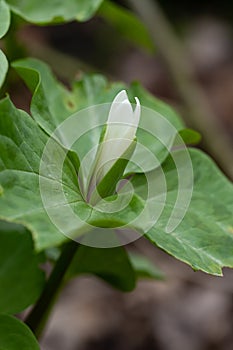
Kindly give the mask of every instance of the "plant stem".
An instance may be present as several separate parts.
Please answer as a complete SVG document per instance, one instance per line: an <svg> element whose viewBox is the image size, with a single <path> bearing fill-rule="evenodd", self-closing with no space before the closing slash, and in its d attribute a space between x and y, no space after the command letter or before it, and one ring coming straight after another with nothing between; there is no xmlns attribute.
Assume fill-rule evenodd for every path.
<svg viewBox="0 0 233 350"><path fill-rule="evenodd" d="M54 302L54 300L57 295L63 279L68 268L79 246L79 244L73 241L71 241L64 245L64 246L60 256L55 265L51 273L43 291L38 301L26 319L25 322L31 329L38 338L40 336L44 328L45 324Z"/></svg>
<svg viewBox="0 0 233 350"><path fill-rule="evenodd" d="M221 122L211 107L205 93L200 85L196 80L193 67L189 59L182 43L176 35L165 14L157 1L147 0L128 0L133 10L135 10L150 32L152 40L162 55L178 92L182 100L188 117L187 121L203 134L203 144L230 178L233 178L232 143Z"/></svg>

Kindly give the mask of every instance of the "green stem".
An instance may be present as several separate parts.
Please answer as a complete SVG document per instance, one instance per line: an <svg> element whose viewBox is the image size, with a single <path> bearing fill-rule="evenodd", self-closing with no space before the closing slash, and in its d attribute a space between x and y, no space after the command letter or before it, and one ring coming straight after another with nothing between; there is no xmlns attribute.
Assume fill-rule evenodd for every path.
<svg viewBox="0 0 233 350"><path fill-rule="evenodd" d="M26 319L25 323L28 325L37 337L41 335L50 311L53 305L56 296L58 292L66 272L78 248L79 244L73 241L71 241L64 246L60 256L56 263L52 272L38 301Z"/></svg>

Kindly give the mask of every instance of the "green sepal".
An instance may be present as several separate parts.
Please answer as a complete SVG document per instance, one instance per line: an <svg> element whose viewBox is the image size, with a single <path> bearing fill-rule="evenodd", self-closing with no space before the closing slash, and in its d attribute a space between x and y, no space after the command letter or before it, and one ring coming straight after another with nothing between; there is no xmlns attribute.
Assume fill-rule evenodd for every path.
<svg viewBox="0 0 233 350"><path fill-rule="evenodd" d="M91 197L90 203L95 205L97 198L102 197L100 198L105 198L112 195L116 192L116 186L118 182L123 176L125 170L134 151L136 146L136 142L132 140L132 142L128 148L114 164L97 186L93 193Z"/></svg>

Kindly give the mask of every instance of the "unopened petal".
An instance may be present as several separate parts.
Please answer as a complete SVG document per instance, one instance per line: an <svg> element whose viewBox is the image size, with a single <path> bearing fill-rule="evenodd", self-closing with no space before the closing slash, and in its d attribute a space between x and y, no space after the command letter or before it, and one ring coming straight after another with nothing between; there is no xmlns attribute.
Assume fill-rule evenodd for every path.
<svg viewBox="0 0 233 350"><path fill-rule="evenodd" d="M121 102L113 102L111 106L107 122L107 124L114 123L126 123L131 121L133 113L132 107L128 99L125 99Z"/></svg>
<svg viewBox="0 0 233 350"><path fill-rule="evenodd" d="M119 92L114 99L112 103L120 103L124 101L124 100L128 100L128 98L126 90L123 90Z"/></svg>
<svg viewBox="0 0 233 350"><path fill-rule="evenodd" d="M122 90L115 98L111 105L104 137L100 145L94 170L88 193L92 192L94 178L98 184L101 180L111 168L118 159L122 156L132 143L134 141L140 118L141 108L139 100L135 96L136 106L134 111L128 97L126 91Z"/></svg>
<svg viewBox="0 0 233 350"><path fill-rule="evenodd" d="M134 124L137 128L138 127L141 113L141 107L139 99L136 97L135 96L136 106L134 112Z"/></svg>

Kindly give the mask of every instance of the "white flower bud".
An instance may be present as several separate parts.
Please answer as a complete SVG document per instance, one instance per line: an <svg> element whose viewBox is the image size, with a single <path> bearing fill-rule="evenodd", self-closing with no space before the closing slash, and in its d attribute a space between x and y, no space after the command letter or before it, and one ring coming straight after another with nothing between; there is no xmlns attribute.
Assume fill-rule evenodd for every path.
<svg viewBox="0 0 233 350"><path fill-rule="evenodd" d="M89 189L89 196L93 189L104 177L112 167L117 160L125 153L133 141L134 141L140 118L141 110L140 102L135 96L136 106L134 111L132 107L125 90L120 91L112 102L112 103L108 117L105 133L103 139L100 143L96 158L96 161Z"/></svg>

